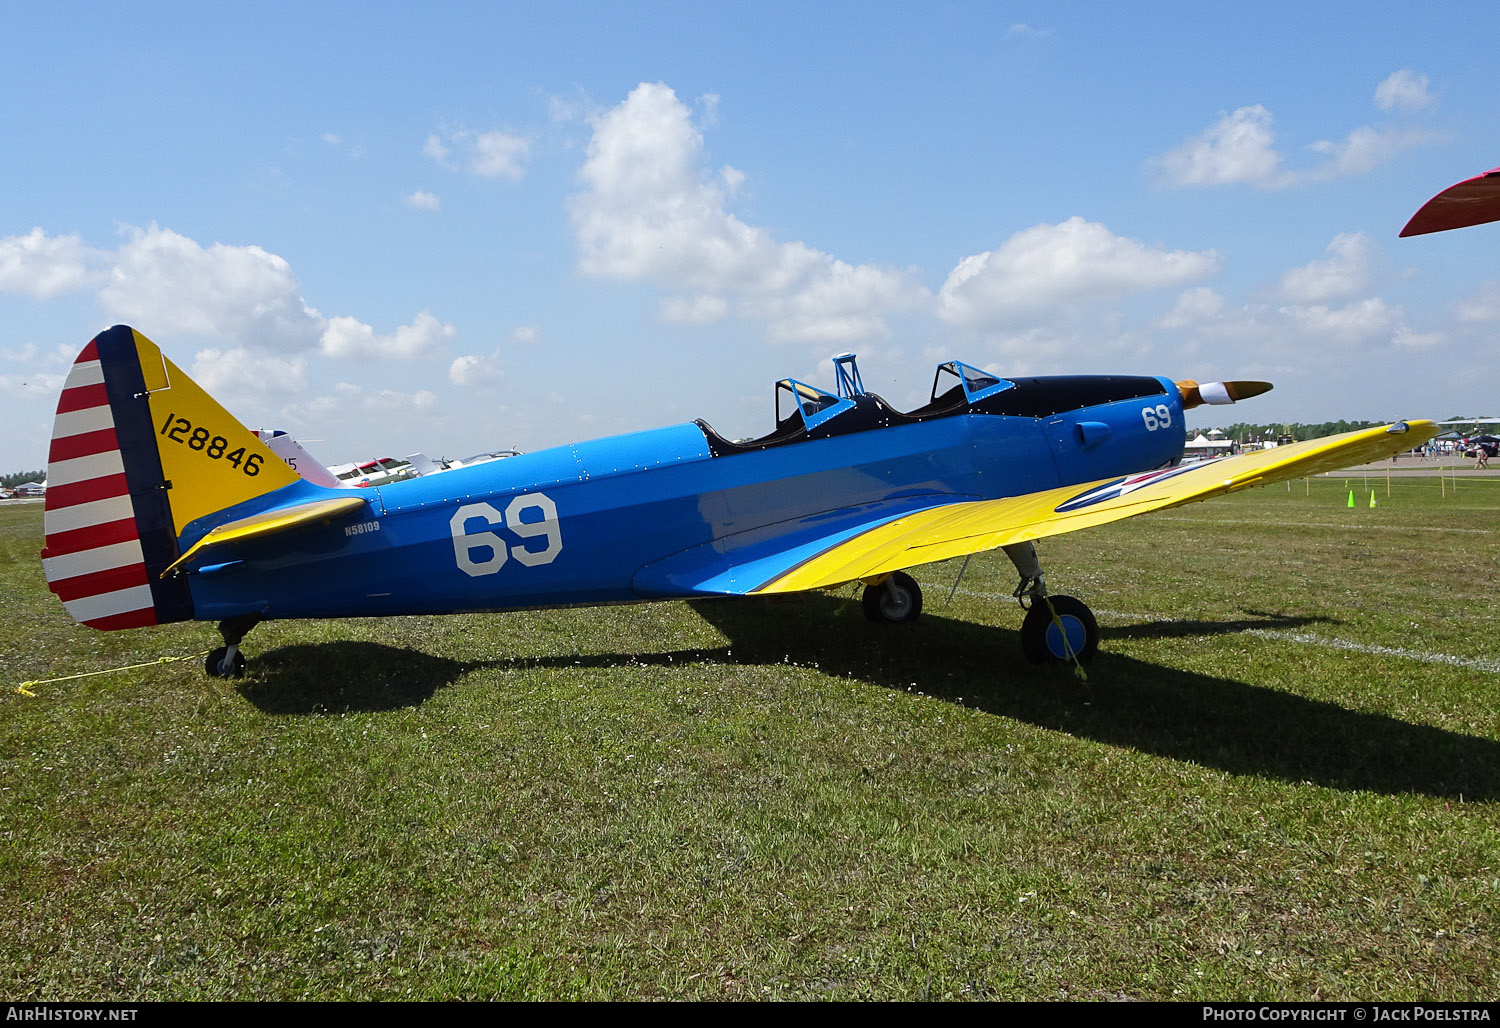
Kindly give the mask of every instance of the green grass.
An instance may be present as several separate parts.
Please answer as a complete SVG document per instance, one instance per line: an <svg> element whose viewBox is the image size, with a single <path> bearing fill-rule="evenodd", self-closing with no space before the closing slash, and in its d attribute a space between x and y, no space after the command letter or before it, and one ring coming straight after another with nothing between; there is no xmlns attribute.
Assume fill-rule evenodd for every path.
<svg viewBox="0 0 1500 1028"><path fill-rule="evenodd" d="M1466 479L1446 498L1435 479L1364 482L1358 475L1260 490L1042 543L1050 583L1098 610L1105 638L1086 680L1021 662L1012 572L1002 556L977 557L946 608L958 564L918 569L928 608L916 626L871 627L851 594L440 618L267 623L247 637L250 671L238 684L205 679L198 659L9 691L16 683L205 651L218 640L209 624L103 634L73 625L40 576L40 506L0 507L0 924L0 994L9 999L574 998L1489 999L1500 989L1500 639L1494 602L1500 572L1500 482Z"/></svg>

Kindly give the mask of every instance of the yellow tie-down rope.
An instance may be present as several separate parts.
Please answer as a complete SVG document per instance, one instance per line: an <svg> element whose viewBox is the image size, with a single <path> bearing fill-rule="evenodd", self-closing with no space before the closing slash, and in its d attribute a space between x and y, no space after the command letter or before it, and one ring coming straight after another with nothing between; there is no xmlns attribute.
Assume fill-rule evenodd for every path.
<svg viewBox="0 0 1500 1028"><path fill-rule="evenodd" d="M1074 668L1074 674L1080 681L1087 682L1087 675L1071 644L1068 634L1048 595L1043 592L1041 599L1046 602L1052 622L1059 630L1068 659L1072 661Z"/></svg>
<svg viewBox="0 0 1500 1028"><path fill-rule="evenodd" d="M162 665L181 660L207 656L208 650L201 653L162 657L152 661L132 665L41 680L25 681L14 687L13 692L28 697L35 698L36 694L30 691L31 687L134 669Z"/></svg>

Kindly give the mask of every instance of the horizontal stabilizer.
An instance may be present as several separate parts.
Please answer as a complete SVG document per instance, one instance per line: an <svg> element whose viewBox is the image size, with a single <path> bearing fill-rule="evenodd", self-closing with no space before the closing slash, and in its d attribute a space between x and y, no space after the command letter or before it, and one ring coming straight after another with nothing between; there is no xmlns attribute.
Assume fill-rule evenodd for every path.
<svg viewBox="0 0 1500 1028"><path fill-rule="evenodd" d="M369 498L359 495L318 500L289 507L264 511L242 519L226 523L209 531L163 572L163 578L179 570L195 557L216 546L275 534L319 521L328 521L335 517L368 506Z"/></svg>

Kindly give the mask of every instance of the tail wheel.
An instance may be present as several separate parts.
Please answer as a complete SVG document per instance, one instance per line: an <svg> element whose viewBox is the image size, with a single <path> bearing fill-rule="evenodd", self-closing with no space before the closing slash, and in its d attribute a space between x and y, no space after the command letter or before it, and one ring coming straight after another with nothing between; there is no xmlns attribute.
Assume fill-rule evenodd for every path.
<svg viewBox="0 0 1500 1028"><path fill-rule="evenodd" d="M1066 595L1035 596L1021 627L1022 646L1027 658L1034 663L1089 661L1097 651L1099 636L1097 623L1090 609L1079 600Z"/></svg>
<svg viewBox="0 0 1500 1028"><path fill-rule="evenodd" d="M221 666L227 653L227 647L219 647L210 652L205 661L205 672L212 677L230 677L237 678L243 675L246 665L246 660L243 653L237 652L229 669L225 670Z"/></svg>
<svg viewBox="0 0 1500 1028"><path fill-rule="evenodd" d="M879 585L865 587L862 596L862 605L866 616L871 622L891 624L908 623L917 619L922 609L922 592L916 581L905 573L896 572Z"/></svg>

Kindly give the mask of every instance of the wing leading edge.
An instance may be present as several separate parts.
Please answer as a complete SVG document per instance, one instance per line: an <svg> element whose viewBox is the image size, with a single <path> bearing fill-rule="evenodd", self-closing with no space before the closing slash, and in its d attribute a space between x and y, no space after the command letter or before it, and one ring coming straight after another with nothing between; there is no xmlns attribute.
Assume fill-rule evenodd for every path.
<svg viewBox="0 0 1500 1028"><path fill-rule="evenodd" d="M836 543L751 591L758 593L789 592L830 587L915 566L1096 526L1142 514L1204 500L1257 485L1269 484L1384 458L1423 443L1438 433L1435 422L1423 420L1395 424L1194 464L1001 499L960 502L915 512Z"/></svg>

